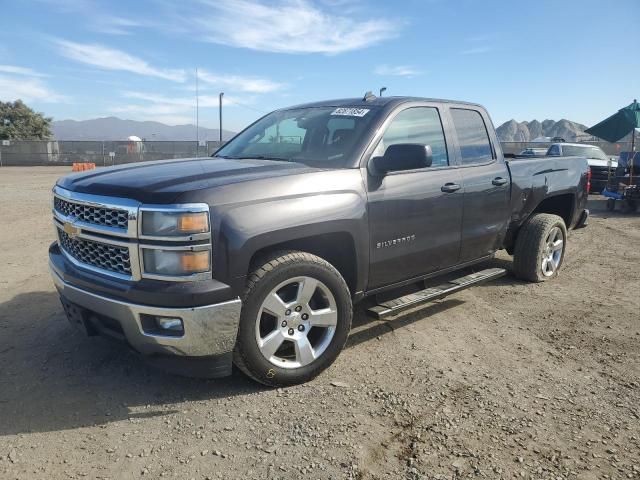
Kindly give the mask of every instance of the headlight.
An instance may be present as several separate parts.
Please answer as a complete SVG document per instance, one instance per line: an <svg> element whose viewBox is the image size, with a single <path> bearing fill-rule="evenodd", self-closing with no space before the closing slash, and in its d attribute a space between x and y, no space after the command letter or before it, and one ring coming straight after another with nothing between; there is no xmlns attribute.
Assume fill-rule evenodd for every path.
<svg viewBox="0 0 640 480"><path fill-rule="evenodd" d="M208 212L204 211L200 212L176 212L154 211L142 211L142 234L149 236L182 236L201 233L205 233L209 231L209 219Z"/></svg>
<svg viewBox="0 0 640 480"><path fill-rule="evenodd" d="M173 250L153 249L143 248L143 255L144 269L145 273L149 274L169 276L187 276L195 274L207 272L211 270L211 255L210 250L191 251L187 250Z"/></svg>

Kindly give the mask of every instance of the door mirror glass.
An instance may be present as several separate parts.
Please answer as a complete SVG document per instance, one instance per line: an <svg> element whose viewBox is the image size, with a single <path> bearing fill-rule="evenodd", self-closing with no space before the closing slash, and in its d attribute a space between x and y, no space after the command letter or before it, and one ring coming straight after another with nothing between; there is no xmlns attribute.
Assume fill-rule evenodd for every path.
<svg viewBox="0 0 640 480"><path fill-rule="evenodd" d="M383 156L374 157L370 163L372 168L370 170L373 175L382 176L389 172L396 171L404 171L431 167L432 163L432 150L430 145L412 144L396 144L388 146Z"/></svg>

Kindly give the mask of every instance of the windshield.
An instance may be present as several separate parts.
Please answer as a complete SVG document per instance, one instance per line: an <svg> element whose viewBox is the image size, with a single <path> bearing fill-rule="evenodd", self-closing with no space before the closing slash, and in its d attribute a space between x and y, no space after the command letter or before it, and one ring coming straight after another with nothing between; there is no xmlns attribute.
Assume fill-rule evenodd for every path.
<svg viewBox="0 0 640 480"><path fill-rule="evenodd" d="M374 116L373 108L346 107L308 107L274 112L264 117L238 135L216 153L215 157L243 159L268 159L298 162L316 167L341 168L348 166L352 154L364 132Z"/></svg>
<svg viewBox="0 0 640 480"><path fill-rule="evenodd" d="M562 147L563 155L568 156L585 156L590 159L596 159L601 160L608 161L608 158L605 154L600 148L592 146L576 146L566 145Z"/></svg>

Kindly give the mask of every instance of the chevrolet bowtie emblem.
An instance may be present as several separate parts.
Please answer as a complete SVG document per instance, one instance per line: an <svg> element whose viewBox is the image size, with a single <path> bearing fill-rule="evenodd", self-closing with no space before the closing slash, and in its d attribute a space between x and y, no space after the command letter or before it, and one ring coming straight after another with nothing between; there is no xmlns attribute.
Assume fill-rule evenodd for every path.
<svg viewBox="0 0 640 480"><path fill-rule="evenodd" d="M65 222L63 228L64 232L71 238L75 237L80 233L80 229L75 226L71 223L67 222Z"/></svg>

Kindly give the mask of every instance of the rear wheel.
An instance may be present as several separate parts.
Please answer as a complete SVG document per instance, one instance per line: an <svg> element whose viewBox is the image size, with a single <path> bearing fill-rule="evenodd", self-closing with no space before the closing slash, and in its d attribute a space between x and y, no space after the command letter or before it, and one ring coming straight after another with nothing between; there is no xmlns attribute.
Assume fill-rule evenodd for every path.
<svg viewBox="0 0 640 480"><path fill-rule="evenodd" d="M352 310L350 292L342 276L331 264L316 256L302 252L281 252L269 258L249 276L244 299L234 361L241 370L256 381L271 386L283 386L301 383L313 378L329 366L337 357L345 343L351 326Z"/></svg>
<svg viewBox="0 0 640 480"><path fill-rule="evenodd" d="M563 219L557 215L547 214L535 214L523 225L518 234L514 251L513 269L516 276L521 279L533 282L543 282L556 276L563 262L567 236L567 230Z"/></svg>

